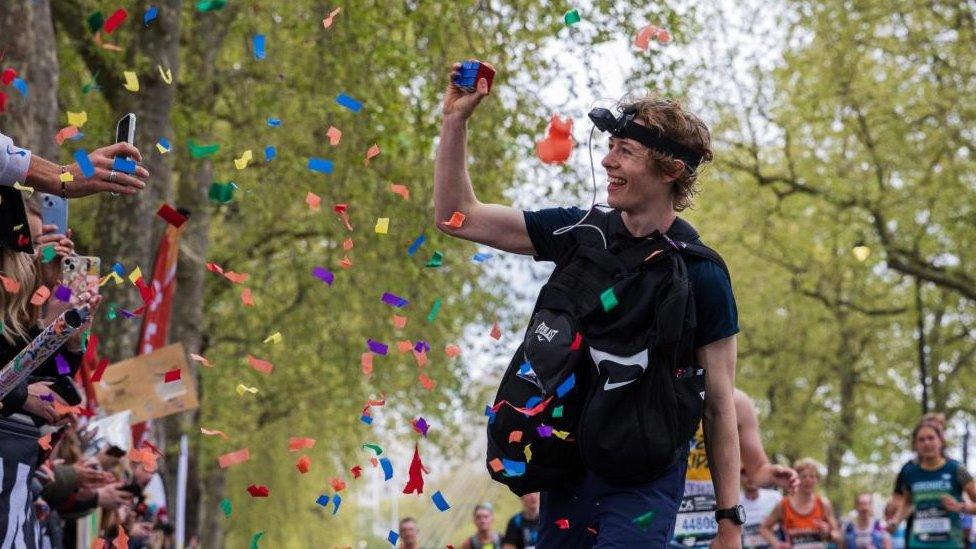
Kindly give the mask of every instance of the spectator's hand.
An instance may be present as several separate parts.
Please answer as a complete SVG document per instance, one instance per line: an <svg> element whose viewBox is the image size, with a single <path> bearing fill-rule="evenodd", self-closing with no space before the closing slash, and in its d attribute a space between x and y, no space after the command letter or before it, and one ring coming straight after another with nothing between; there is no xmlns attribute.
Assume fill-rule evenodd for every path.
<svg viewBox="0 0 976 549"><path fill-rule="evenodd" d="M97 490L98 498L98 505L105 509L114 510L122 505L126 505L132 502L133 497L132 493L121 489L124 483L118 482L101 487Z"/></svg>
<svg viewBox="0 0 976 549"><path fill-rule="evenodd" d="M128 532L128 533L131 538L144 539L150 537L153 531L153 524L150 522L134 522Z"/></svg>
<svg viewBox="0 0 976 549"><path fill-rule="evenodd" d="M56 225L42 225L42 234L34 241L36 253L41 253L41 249L47 246L53 246L56 255L54 259L45 263L41 263L41 276L43 284L50 287L54 287L60 283L61 267L61 262L63 258L75 254L73 240L71 240L72 232L69 228L67 236L59 233L58 234Z"/></svg>
<svg viewBox="0 0 976 549"><path fill-rule="evenodd" d="M59 418L58 414L54 411L54 402L56 401L63 405L68 405L57 394L50 390L50 386L52 382L38 382L28 385L28 396L23 405L23 409L33 415L42 418L46 423L53 424L57 423ZM53 396L54 401L41 399L42 396L48 399L48 395Z"/></svg>
<svg viewBox="0 0 976 549"><path fill-rule="evenodd" d="M77 163L67 166L68 171L72 174L74 180L65 186L67 197L79 197L107 191L122 194L134 194L145 187L145 181L149 176L149 172L138 164L134 176L112 170L115 156L126 156L138 162L142 162L142 156L139 150L132 145L123 142L96 149L88 155L95 168L95 174L89 179L84 177Z"/></svg>
<svg viewBox="0 0 976 549"><path fill-rule="evenodd" d="M771 474L773 482L779 487L791 495L799 488L799 476L792 468L781 465L772 465L772 470Z"/></svg>
<svg viewBox="0 0 976 549"><path fill-rule="evenodd" d="M55 474L53 469L46 462L39 465L35 471L34 476L40 481L43 486L49 484L55 480Z"/></svg>
<svg viewBox="0 0 976 549"><path fill-rule="evenodd" d="M943 506L946 510L950 512L957 513L961 512L964 508L964 504L960 501L957 500L950 495L946 494L941 497L941 502Z"/></svg>
<svg viewBox="0 0 976 549"><path fill-rule="evenodd" d="M475 92L466 92L453 83L454 77L461 68L461 63L455 63L452 67L452 71L449 77L449 83L444 98L442 111L445 117L455 117L461 120L466 120L473 114L474 110L484 97L488 95L488 84L486 79L482 78L477 81Z"/></svg>
<svg viewBox="0 0 976 549"><path fill-rule="evenodd" d="M76 463L72 466L76 475L79 488L91 491L96 490L114 481L115 477L111 473L100 470L97 465L88 461Z"/></svg>

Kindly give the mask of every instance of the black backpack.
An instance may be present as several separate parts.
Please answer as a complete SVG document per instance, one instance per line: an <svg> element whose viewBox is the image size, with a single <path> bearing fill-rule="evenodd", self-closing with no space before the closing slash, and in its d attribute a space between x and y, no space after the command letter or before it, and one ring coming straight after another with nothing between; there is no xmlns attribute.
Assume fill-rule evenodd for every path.
<svg viewBox="0 0 976 549"><path fill-rule="evenodd" d="M608 482L623 484L647 482L658 477L684 453L702 417L705 371L698 367L694 352L695 306L684 255L713 260L728 272L720 255L700 243L697 231L679 217L664 236L657 231L643 239L620 239L607 249L597 227L606 235L614 223L622 223L619 212L593 209L586 215L587 226L576 227L578 244L558 258L555 270L541 290L524 339L501 380L495 403L489 409L487 465L491 476L518 495L554 488L583 477L587 468Z"/></svg>

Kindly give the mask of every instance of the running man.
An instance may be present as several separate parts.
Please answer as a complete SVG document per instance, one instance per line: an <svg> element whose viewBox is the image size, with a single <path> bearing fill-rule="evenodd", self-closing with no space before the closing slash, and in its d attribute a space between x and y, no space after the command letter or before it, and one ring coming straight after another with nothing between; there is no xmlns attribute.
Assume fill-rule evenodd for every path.
<svg viewBox="0 0 976 549"><path fill-rule="evenodd" d="M759 531L770 545L778 549L828 549L829 544L840 543L840 533L831 502L825 497L817 494L817 486L821 478L821 465L811 458L804 458L795 462L794 467L799 476L800 484L795 494L785 496L764 521ZM787 541L781 541L776 538L773 529L778 523Z"/></svg>

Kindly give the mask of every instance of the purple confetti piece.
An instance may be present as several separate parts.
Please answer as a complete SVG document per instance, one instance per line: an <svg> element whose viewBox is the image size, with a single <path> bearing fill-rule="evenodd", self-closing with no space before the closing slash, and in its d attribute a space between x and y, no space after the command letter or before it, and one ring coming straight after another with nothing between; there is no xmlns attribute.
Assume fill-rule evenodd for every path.
<svg viewBox="0 0 976 549"><path fill-rule="evenodd" d="M401 308L405 306L409 303L407 300L388 292L385 292L380 300L385 303L394 307Z"/></svg>
<svg viewBox="0 0 976 549"><path fill-rule="evenodd" d="M126 318L132 318L137 315L134 314L134 313L123 308L118 308L116 309L117 313Z"/></svg>
<svg viewBox="0 0 976 549"><path fill-rule="evenodd" d="M426 438L429 428L429 426L424 417L419 417L415 423L416 429Z"/></svg>
<svg viewBox="0 0 976 549"><path fill-rule="evenodd" d="M552 436L553 428L550 426L544 425L540 425L536 428L539 436L545 438Z"/></svg>
<svg viewBox="0 0 976 549"><path fill-rule="evenodd" d="M429 351L430 347L428 343L424 340L418 340L413 349L418 353Z"/></svg>
<svg viewBox="0 0 976 549"><path fill-rule="evenodd" d="M316 266L312 271L313 275L326 283L331 286L334 280L334 274L327 269L321 266Z"/></svg>
<svg viewBox="0 0 976 549"><path fill-rule="evenodd" d="M41 395L39 398L44 401L52 403L56 400L55 399L53 393L47 393L49 394Z"/></svg>
<svg viewBox="0 0 976 549"><path fill-rule="evenodd" d="M61 354L57 354L55 358L57 368L59 375L68 375L72 372L70 366L65 358Z"/></svg>
<svg viewBox="0 0 976 549"><path fill-rule="evenodd" d="M60 284L54 293L55 298L62 302L67 302L70 300L72 293L70 288Z"/></svg>
<svg viewBox="0 0 976 549"><path fill-rule="evenodd" d="M370 351L378 355L386 356L388 352L388 346L380 342L370 339L367 340L367 345Z"/></svg>

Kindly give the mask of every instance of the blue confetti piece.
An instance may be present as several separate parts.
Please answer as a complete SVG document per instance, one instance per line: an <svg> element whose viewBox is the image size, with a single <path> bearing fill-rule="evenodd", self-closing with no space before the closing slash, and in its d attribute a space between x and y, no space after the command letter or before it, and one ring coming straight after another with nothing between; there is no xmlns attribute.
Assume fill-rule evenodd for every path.
<svg viewBox="0 0 976 549"><path fill-rule="evenodd" d="M257 60L261 60L265 59L266 55L265 49L266 41L265 35L261 34L256 34L253 38L252 42L253 46L254 55Z"/></svg>
<svg viewBox="0 0 976 549"><path fill-rule="evenodd" d="M124 268L121 263L117 262L112 266L112 270L121 277L125 277L125 272Z"/></svg>
<svg viewBox="0 0 976 549"><path fill-rule="evenodd" d="M444 497L440 491L436 491L431 497L432 500L438 510L442 512L447 510L451 507Z"/></svg>
<svg viewBox="0 0 976 549"><path fill-rule="evenodd" d="M407 305L409 302L405 299L394 294L385 291L380 300L384 303L397 308L401 308Z"/></svg>
<svg viewBox="0 0 976 549"><path fill-rule="evenodd" d="M154 21L158 16L159 10L156 6L152 6L147 9L144 15L143 20L143 26L148 27L152 21Z"/></svg>
<svg viewBox="0 0 976 549"><path fill-rule="evenodd" d="M521 376L526 376L533 372L530 362L527 360L520 365L519 374Z"/></svg>
<svg viewBox="0 0 976 549"><path fill-rule="evenodd" d="M316 503L321 506L323 507L327 507L327 506L330 501L328 494L322 494L316 499Z"/></svg>
<svg viewBox="0 0 976 549"><path fill-rule="evenodd" d="M120 156L114 158L113 166L113 170L125 173L130 175L135 173L136 169L136 162Z"/></svg>
<svg viewBox="0 0 976 549"><path fill-rule="evenodd" d="M541 402L542 400L540 397L536 396L531 396L527 401L525 407L526 409L530 409Z"/></svg>
<svg viewBox="0 0 976 549"><path fill-rule="evenodd" d="M354 112L358 113L362 108L362 103L359 101L346 94L342 93L336 97L336 103Z"/></svg>
<svg viewBox="0 0 976 549"><path fill-rule="evenodd" d="M575 375L573 372L569 377L558 386L556 390L556 394L558 398L562 397L572 389L575 385Z"/></svg>
<svg viewBox="0 0 976 549"><path fill-rule="evenodd" d="M384 480L387 481L393 478L393 469L392 464L389 459L384 457L379 460L381 465L384 472Z"/></svg>
<svg viewBox="0 0 976 549"><path fill-rule="evenodd" d="M367 414L363 414L361 417L361 421L365 424L370 425L373 423L373 417Z"/></svg>
<svg viewBox="0 0 976 549"><path fill-rule="evenodd" d="M313 157L308 159L308 168L309 170L327 174L331 174L333 171L333 162L328 160Z"/></svg>
<svg viewBox="0 0 976 549"><path fill-rule="evenodd" d="M80 149L74 152L74 157L81 170L84 177L89 179L95 175L95 168L89 157L87 152L83 149Z"/></svg>
<svg viewBox="0 0 976 549"><path fill-rule="evenodd" d="M269 117L267 120L267 125L271 127L277 127L281 126L282 122L279 118Z"/></svg>
<svg viewBox="0 0 976 549"><path fill-rule="evenodd" d="M20 93L22 97L27 97L28 93L28 86L26 82L22 78L18 77L12 81L12 86L17 89Z"/></svg>
<svg viewBox="0 0 976 549"><path fill-rule="evenodd" d="M268 162L272 161L276 156L276 147L272 146L265 146L265 161Z"/></svg>
<svg viewBox="0 0 976 549"><path fill-rule="evenodd" d="M408 256L413 256L417 252L421 245L426 241L426 237L423 235L419 235L413 242L408 249Z"/></svg>
<svg viewBox="0 0 976 549"><path fill-rule="evenodd" d="M84 133L83 133L79 131L79 132L71 137L68 138L68 140L73 141L80 141L85 136Z"/></svg>
<svg viewBox="0 0 976 549"><path fill-rule="evenodd" d="M172 147L169 141L164 137L159 139L159 145L163 147L163 148L171 151Z"/></svg>
<svg viewBox="0 0 976 549"><path fill-rule="evenodd" d="M526 466L525 462L509 460L503 458L502 461L507 476L521 476L525 474Z"/></svg>
<svg viewBox="0 0 976 549"><path fill-rule="evenodd" d="M332 500L334 507L332 514L332 515L336 515L339 509L342 500L340 495L341 494L337 493L333 496Z"/></svg>
<svg viewBox="0 0 976 549"><path fill-rule="evenodd" d="M397 544L399 538L399 534L396 532L392 530L389 531L388 538L387 538L390 544L395 547Z"/></svg>
<svg viewBox="0 0 976 549"><path fill-rule="evenodd" d="M481 263L493 257L493 254L489 253L476 253L472 256L472 260L475 262Z"/></svg>
<svg viewBox="0 0 976 549"><path fill-rule="evenodd" d="M375 354L383 356L386 356L388 352L388 345L371 339L367 339L367 345L369 350Z"/></svg>

